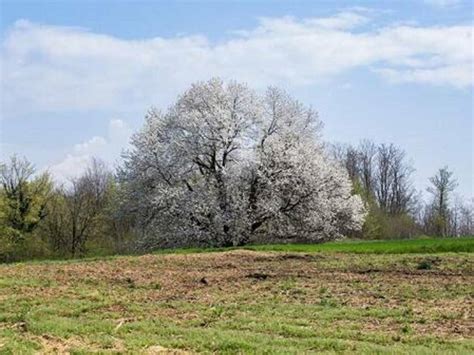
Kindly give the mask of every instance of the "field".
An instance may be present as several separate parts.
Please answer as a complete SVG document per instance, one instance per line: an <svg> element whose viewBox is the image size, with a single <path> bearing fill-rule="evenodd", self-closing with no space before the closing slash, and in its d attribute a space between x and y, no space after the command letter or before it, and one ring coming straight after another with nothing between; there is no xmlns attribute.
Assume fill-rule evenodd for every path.
<svg viewBox="0 0 474 355"><path fill-rule="evenodd" d="M0 353L66 352L86 353L91 351L161 353L216 352L223 353L249 352L266 353L326 352L367 353L455 353L474 353L473 297L474 293L474 239L454 240L422 240L402 242L348 242L317 245L274 245L208 252L200 250L184 250L146 255L87 259L75 261L41 261L0 266Z"/></svg>

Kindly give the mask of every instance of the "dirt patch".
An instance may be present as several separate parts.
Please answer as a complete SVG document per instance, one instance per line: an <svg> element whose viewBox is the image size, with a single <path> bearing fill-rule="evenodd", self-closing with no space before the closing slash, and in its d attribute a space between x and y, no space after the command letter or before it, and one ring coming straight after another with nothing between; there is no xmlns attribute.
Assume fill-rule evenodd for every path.
<svg viewBox="0 0 474 355"><path fill-rule="evenodd" d="M285 261L289 261L293 260L300 261L315 261L320 260L325 258L325 256L320 254L293 253L286 253L274 252L274 253L262 255L254 255L254 260L257 262L262 262ZM253 252L256 253L258 252Z"/></svg>
<svg viewBox="0 0 474 355"><path fill-rule="evenodd" d="M154 345L154 346L149 347L143 352L146 354L180 354L178 355L185 354L192 354L191 352L183 350L177 349L172 349L164 347L158 345Z"/></svg>
<svg viewBox="0 0 474 355"><path fill-rule="evenodd" d="M53 336L47 334L43 334L45 335L37 336L29 335L28 338L41 344L42 348L41 354L71 354L72 349L77 348L83 348L85 345L81 340L73 338L65 339ZM113 350L119 351L124 349L118 348ZM88 349L93 350L93 347L89 346ZM96 351L100 349L95 349Z"/></svg>
<svg viewBox="0 0 474 355"><path fill-rule="evenodd" d="M270 275L265 273L264 273L254 272L256 273L251 273L246 275L245 277L250 278L252 278L258 280L265 280L270 277Z"/></svg>

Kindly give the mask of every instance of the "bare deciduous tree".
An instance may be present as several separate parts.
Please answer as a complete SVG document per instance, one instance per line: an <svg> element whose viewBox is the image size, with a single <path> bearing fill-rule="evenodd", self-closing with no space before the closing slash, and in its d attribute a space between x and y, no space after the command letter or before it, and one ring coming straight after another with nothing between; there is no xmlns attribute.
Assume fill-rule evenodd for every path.
<svg viewBox="0 0 474 355"><path fill-rule="evenodd" d="M438 172L432 177L429 180L432 185L427 188L427 191L433 195L433 208L435 223L434 221L436 232L440 235L445 237L448 233L449 203L450 195L457 186L457 182L453 176L453 172L449 171L447 166L438 170Z"/></svg>
<svg viewBox="0 0 474 355"><path fill-rule="evenodd" d="M459 218L457 235L462 236L474 236L474 199L471 199L469 202L465 203L460 206Z"/></svg>
<svg viewBox="0 0 474 355"><path fill-rule="evenodd" d="M376 183L375 190L379 207L384 211L389 211L390 196L392 188L393 179L392 168L392 164L396 153L396 149L394 145L382 144L378 146L377 158L376 173Z"/></svg>
<svg viewBox="0 0 474 355"><path fill-rule="evenodd" d="M108 187L111 182L111 174L107 169L104 163L93 158L91 164L83 175L71 181L71 186L64 191L64 202L68 217L69 239L71 256L85 253L85 245L88 237L102 211L106 204L107 198Z"/></svg>
<svg viewBox="0 0 474 355"><path fill-rule="evenodd" d="M375 182L374 175L374 160L376 159L377 149L376 145L372 142L368 140L363 140L359 145L358 149L359 169L359 174L364 191L366 199L367 200L371 197L374 191L374 186Z"/></svg>
<svg viewBox="0 0 474 355"><path fill-rule="evenodd" d="M410 165L406 163L405 152L399 148L395 147L393 151L392 161L390 170L391 174L391 185L388 212L392 215L399 215L405 213L413 212L415 200L415 191L411 184L411 176L414 170Z"/></svg>
<svg viewBox="0 0 474 355"><path fill-rule="evenodd" d="M415 201L415 191L411 183L411 176L414 170L408 162L407 163L405 152L393 144L383 144L377 145L370 141L364 139L357 148L350 146L333 145L331 150L333 157L341 162L345 167L354 183L359 184L362 188L362 193L366 202L375 199L378 207L385 213L392 215L398 215L411 212L414 207Z"/></svg>

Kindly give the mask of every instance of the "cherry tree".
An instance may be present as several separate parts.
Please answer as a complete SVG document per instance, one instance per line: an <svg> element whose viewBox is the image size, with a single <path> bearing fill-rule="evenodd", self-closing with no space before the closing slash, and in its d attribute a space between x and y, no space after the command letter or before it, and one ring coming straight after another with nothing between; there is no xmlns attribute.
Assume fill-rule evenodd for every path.
<svg viewBox="0 0 474 355"><path fill-rule="evenodd" d="M199 244L217 246L241 245L255 238L303 238L307 240L325 240L337 238L352 230L360 230L366 213L360 198L351 194L351 184L346 172L326 156L320 136L322 124L316 113L277 88L269 88L265 95L258 95L243 84L213 79L207 82L195 84L178 98L177 102L164 113L152 108L147 115L145 125L132 139L132 148L124 154L124 163L119 174L125 193L127 213L133 214L142 232L144 246Z"/></svg>

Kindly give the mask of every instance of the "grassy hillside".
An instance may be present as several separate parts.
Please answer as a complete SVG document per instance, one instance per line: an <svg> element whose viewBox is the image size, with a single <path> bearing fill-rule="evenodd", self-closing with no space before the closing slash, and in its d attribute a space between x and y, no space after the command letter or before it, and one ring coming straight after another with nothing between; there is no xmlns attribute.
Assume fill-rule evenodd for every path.
<svg viewBox="0 0 474 355"><path fill-rule="evenodd" d="M251 247L258 250L236 250L207 253L156 254L137 257L118 257L92 260L22 263L0 266L0 353L66 352L83 353L93 351L162 353L207 352L233 353L240 352L290 353L295 352L355 352L426 353L474 353L474 340L472 330L472 296L474 292L474 254L463 252L445 252L448 244L454 250L472 251L472 240L441 241L442 248L434 241L403 242L397 250L397 242L339 243L312 246L298 245ZM436 248L437 253L415 253L414 248ZM389 254L381 253L380 245L393 246ZM285 251L270 252L261 249Z"/></svg>

